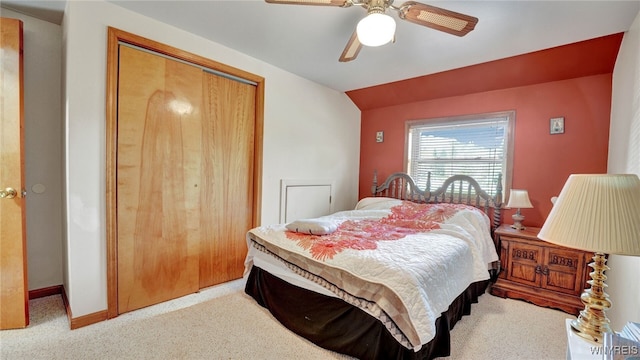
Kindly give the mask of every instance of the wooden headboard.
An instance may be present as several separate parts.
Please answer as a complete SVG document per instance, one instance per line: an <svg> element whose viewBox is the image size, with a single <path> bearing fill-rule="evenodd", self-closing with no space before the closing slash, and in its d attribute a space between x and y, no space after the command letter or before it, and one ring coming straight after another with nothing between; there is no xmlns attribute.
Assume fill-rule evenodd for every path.
<svg viewBox="0 0 640 360"><path fill-rule="evenodd" d="M495 196L491 196L481 188L478 182L470 176L464 175L454 175L445 180L441 187L431 191L431 172L428 173L426 188L420 189L408 173L398 172L391 174L382 184L378 185L377 173L374 172L372 191L372 196L381 196L421 203L455 203L469 205L483 210L492 221L492 231L501 225L502 190L502 176L498 174Z"/></svg>

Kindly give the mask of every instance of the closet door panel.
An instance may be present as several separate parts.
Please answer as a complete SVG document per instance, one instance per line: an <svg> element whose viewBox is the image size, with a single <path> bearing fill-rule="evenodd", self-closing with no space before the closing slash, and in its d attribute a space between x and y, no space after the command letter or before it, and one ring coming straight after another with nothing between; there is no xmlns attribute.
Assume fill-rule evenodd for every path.
<svg viewBox="0 0 640 360"><path fill-rule="evenodd" d="M243 263L247 250L245 238L253 223L253 177L255 122L255 86L205 72L203 84L204 95L202 144L203 148L202 167L202 203L203 215L201 223L202 240L200 250L200 287L205 287L242 277L244 267Z"/></svg>
<svg viewBox="0 0 640 360"><path fill-rule="evenodd" d="M118 312L122 313L198 291L198 266L200 211L201 148L200 137L202 126L200 108L202 101L202 73L199 68L126 46L120 46L118 97L117 160Z"/></svg>

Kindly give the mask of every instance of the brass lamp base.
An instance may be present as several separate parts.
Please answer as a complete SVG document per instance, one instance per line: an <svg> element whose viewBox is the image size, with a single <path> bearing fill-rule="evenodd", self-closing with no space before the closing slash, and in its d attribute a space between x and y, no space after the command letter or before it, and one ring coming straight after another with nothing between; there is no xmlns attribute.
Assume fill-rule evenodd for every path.
<svg viewBox="0 0 640 360"><path fill-rule="evenodd" d="M610 321L606 316L605 311L612 307L607 293L603 291L607 286L604 282L607 278L603 273L610 268L606 264L607 259L603 253L595 253L593 260L589 265L595 270L590 273L591 280L587 282L592 286L581 294L581 301L585 305L585 309L581 311L579 317L571 322L572 329L580 336L593 342L601 344L603 341L603 334L606 332L611 332Z"/></svg>

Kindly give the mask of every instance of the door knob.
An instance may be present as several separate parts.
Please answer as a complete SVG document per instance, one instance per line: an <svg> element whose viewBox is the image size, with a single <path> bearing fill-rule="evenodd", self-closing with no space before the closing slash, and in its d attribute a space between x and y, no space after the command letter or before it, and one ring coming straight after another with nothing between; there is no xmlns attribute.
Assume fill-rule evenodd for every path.
<svg viewBox="0 0 640 360"><path fill-rule="evenodd" d="M17 195L17 191L15 189L8 187L8 188L1 190L0 191L0 198L6 198L10 199L15 197Z"/></svg>

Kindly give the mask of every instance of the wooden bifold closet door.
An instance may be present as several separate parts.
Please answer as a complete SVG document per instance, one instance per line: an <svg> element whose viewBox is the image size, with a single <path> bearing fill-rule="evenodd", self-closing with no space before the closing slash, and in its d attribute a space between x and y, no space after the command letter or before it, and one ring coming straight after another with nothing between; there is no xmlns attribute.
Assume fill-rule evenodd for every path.
<svg viewBox="0 0 640 360"><path fill-rule="evenodd" d="M245 233L253 225L254 153L256 86L211 73L200 67L123 44L119 48L117 112L117 288L118 314L192 293L201 288L241 277L246 250Z"/></svg>
<svg viewBox="0 0 640 360"><path fill-rule="evenodd" d="M200 236L200 288L206 287L242 277L244 269L244 261L247 251L245 237L253 222L252 214L254 150L254 142L255 86L205 72L203 76L203 91L204 95L203 112L202 161L201 167L203 182L201 201Z"/></svg>

